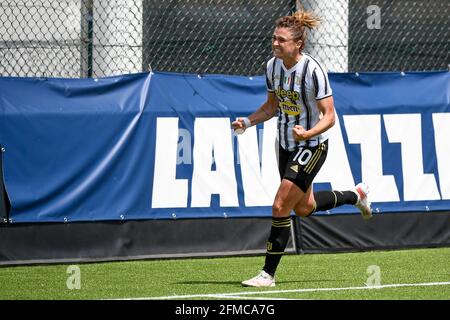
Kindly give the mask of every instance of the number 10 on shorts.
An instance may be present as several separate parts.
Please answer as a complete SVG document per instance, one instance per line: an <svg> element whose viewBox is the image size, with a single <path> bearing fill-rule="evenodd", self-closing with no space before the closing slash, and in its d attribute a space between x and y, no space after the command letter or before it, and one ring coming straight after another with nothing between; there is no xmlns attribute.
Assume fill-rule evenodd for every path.
<svg viewBox="0 0 450 320"><path fill-rule="evenodd" d="M313 154L310 149L305 149L302 147L300 147L299 150L295 156L293 160L294 162L297 161L301 165L306 165L310 160Z"/></svg>

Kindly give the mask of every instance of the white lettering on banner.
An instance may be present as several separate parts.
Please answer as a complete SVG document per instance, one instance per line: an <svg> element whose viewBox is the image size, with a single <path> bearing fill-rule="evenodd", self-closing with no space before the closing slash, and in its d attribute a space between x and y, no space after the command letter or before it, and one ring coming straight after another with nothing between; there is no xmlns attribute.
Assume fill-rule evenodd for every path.
<svg viewBox="0 0 450 320"><path fill-rule="evenodd" d="M177 145L179 136L178 123L178 118L157 118L155 158L154 176L153 183L152 208L178 208L187 207L188 189L188 179L176 179L177 149Z"/></svg>
<svg viewBox="0 0 450 320"><path fill-rule="evenodd" d="M361 162L362 180L370 186L370 193L371 201L376 202L388 202L400 200L397 186L393 175L383 175L382 160L381 125L381 115L350 115L343 116L348 139L350 144L360 144L361 148Z"/></svg>
<svg viewBox="0 0 450 320"><path fill-rule="evenodd" d="M434 113L432 116L435 135L435 144L436 154L439 176L440 188L442 199L450 200L450 113Z"/></svg>
<svg viewBox="0 0 450 320"><path fill-rule="evenodd" d="M229 118L196 118L194 128L194 140L190 135L190 131L178 128L178 118L157 118L152 204L152 208L169 208L210 207L212 194L219 194L221 207L239 207L236 173L236 166L240 164L245 207L268 206L272 203L280 183L276 155L276 117L264 123L264 133L260 136L258 149L257 127L251 127L242 135L237 136L239 158L235 162L232 131ZM383 118L389 143L401 143L401 168L397 175L403 174L403 201L417 201L438 200L443 199L450 200L450 132L450 113L434 113L432 117L434 129L437 168L434 173L424 173L424 161L429 161L430 156L423 157L422 145L421 114L400 114L380 115L347 115L343 117L349 143L361 145L361 162L362 180L368 183L371 189L371 202L385 202L400 201L399 190L393 175L383 175L382 121ZM315 183L330 183L333 190L348 190L355 185L338 117L336 123L329 131L329 147L327 160L315 178ZM176 179L177 164L190 164L193 163L192 177L187 179ZM190 143L195 140L192 153ZM191 204L187 202L191 191ZM180 135L183 140L179 143Z"/></svg>
<svg viewBox="0 0 450 320"><path fill-rule="evenodd" d="M434 174L424 174L422 143L421 118L421 114L397 114L395 115L384 115L385 126L389 142L394 143L401 143L402 167L403 175L404 197L404 201L435 200L440 200L440 195L437 186Z"/></svg>
<svg viewBox="0 0 450 320"><path fill-rule="evenodd" d="M261 165L260 162L258 148L257 129L256 125L245 130L245 134L237 136L238 141L239 159L241 167L242 183L244 191L244 201L246 206L271 206L274 199L280 182L275 149L276 145L277 123L277 119L274 118L264 123L264 132L262 142Z"/></svg>
<svg viewBox="0 0 450 320"><path fill-rule="evenodd" d="M194 131L193 163L192 192L191 207L209 207L211 204L211 194L220 194L220 207L238 207L239 205L237 190L237 184L235 172L234 155L229 118L196 118L195 122ZM216 170L211 170L214 155Z"/></svg>
<svg viewBox="0 0 450 320"><path fill-rule="evenodd" d="M354 187L355 184L346 151L341 129L339 118L336 115L336 121L334 126L329 131L329 141L327 159L314 180L317 183L331 183L332 190L348 190Z"/></svg>

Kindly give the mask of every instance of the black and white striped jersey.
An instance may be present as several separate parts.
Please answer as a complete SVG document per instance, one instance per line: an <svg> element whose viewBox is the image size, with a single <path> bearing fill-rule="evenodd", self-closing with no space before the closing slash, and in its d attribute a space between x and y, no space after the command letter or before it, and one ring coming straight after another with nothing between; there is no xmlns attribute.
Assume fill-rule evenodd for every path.
<svg viewBox="0 0 450 320"><path fill-rule="evenodd" d="M327 73L324 67L314 58L308 54L302 53L302 57L298 63L290 69L286 69L282 60L275 57L268 61L267 66L266 78L267 90L275 93L279 101L278 110L278 139L284 150L293 151L296 147L304 145L315 146L328 138L327 131L306 141L296 142L293 136L292 130L295 125L302 125L307 131L315 126L320 119L321 113L317 106L317 101L323 99L332 95L332 90L330 86Z"/></svg>

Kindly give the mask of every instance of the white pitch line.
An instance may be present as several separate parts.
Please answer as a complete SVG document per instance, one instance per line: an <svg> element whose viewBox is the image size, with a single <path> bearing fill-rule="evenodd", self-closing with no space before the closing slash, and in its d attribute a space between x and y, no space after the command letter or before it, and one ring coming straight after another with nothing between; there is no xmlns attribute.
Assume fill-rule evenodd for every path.
<svg viewBox="0 0 450 320"><path fill-rule="evenodd" d="M368 290L389 288L406 287L434 286L450 285L450 282L430 282L428 283L398 284L391 284L376 286L347 287L335 288L314 288L300 289L282 290L260 291L244 291L232 293L201 294L189 295L178 295L155 297L132 298L126 299L120 299L123 300L160 300L179 299L202 298L215 298L220 297L222 298L234 296L250 295L273 294L282 293L307 292L330 291L360 290ZM250 297L245 297L245 299L250 299Z"/></svg>

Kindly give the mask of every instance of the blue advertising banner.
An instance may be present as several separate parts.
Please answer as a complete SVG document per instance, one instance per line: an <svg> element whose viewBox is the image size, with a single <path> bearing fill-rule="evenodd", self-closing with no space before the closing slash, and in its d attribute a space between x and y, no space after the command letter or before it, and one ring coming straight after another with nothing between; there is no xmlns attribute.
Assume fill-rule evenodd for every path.
<svg viewBox="0 0 450 320"><path fill-rule="evenodd" d="M265 78L215 75L202 76L170 73L142 73L137 74L95 79L0 78L0 144L3 148L4 182L11 204L10 218L15 222L66 222L79 221L270 216L272 203L280 181L275 150L276 140L276 118L249 129L243 135L235 136L229 124L236 118L249 115L266 100ZM348 190L362 180L369 184L375 214L400 212L450 210L450 72L433 72L429 73L386 73L330 74L338 122L331 130L328 158L315 180L314 189ZM321 214L358 214L353 206L343 206Z"/></svg>

